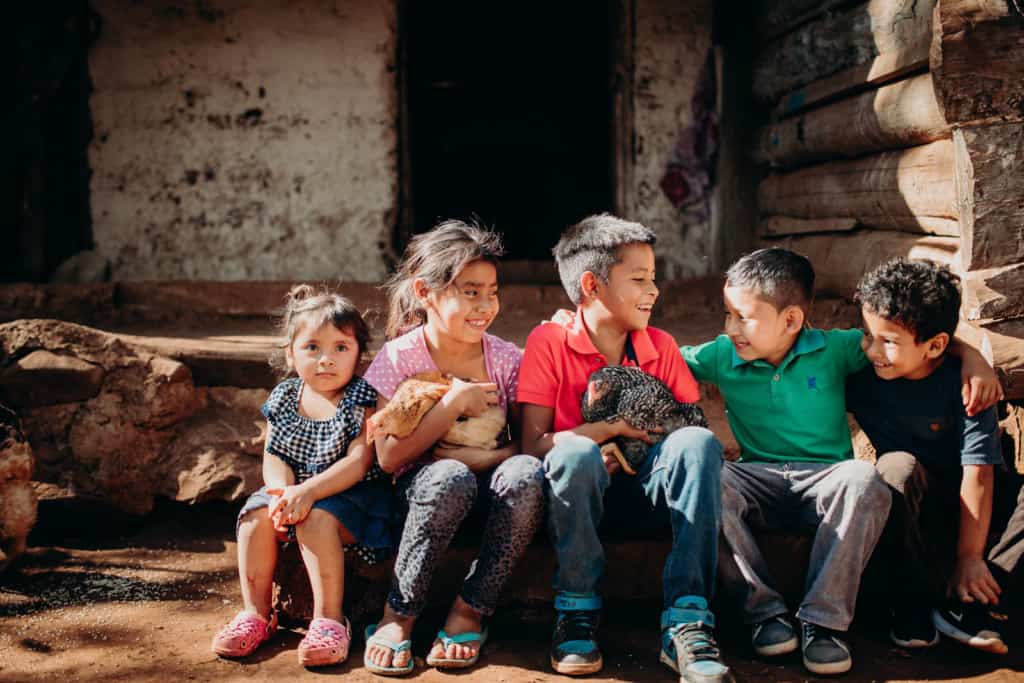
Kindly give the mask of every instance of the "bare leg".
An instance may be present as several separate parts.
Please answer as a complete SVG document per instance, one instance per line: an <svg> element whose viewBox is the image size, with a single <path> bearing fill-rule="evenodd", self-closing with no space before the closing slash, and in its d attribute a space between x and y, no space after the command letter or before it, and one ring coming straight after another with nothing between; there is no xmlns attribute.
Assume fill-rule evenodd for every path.
<svg viewBox="0 0 1024 683"><path fill-rule="evenodd" d="M377 626L376 634L393 643L397 643L410 638L415 622L415 617L401 615L395 612L390 606L385 605L383 617ZM390 649L376 645L367 645L366 655L368 660L381 667L406 667L412 655L409 650L393 653Z"/></svg>
<svg viewBox="0 0 1024 683"><path fill-rule="evenodd" d="M313 618L325 617L337 621L342 621L342 603L344 587L344 558L343 543L355 543L353 536L333 515L323 510L314 508L302 523L296 526L297 539L310 581L314 600Z"/></svg>
<svg viewBox="0 0 1024 683"><path fill-rule="evenodd" d="M259 508L245 515L238 527L238 564L240 583L244 610L267 618L270 613L273 573L277 562L278 550L276 535L266 508Z"/></svg>

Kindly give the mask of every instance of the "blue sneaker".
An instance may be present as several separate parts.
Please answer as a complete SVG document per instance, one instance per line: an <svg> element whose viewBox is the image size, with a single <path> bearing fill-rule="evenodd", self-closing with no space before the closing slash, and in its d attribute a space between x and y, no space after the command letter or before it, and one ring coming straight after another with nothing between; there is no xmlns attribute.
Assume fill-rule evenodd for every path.
<svg viewBox="0 0 1024 683"><path fill-rule="evenodd" d="M660 660L680 676L680 680L686 683L734 683L732 672L722 661L714 635L714 616L707 608L707 600L698 596L683 596L675 601L674 605L663 612L661 617L662 641Z"/></svg>
<svg viewBox="0 0 1024 683"><path fill-rule="evenodd" d="M561 592L556 596L555 605L558 615L552 639L550 658L552 668L558 673L575 676L595 673L603 667L603 660L596 638L600 618L601 598L593 593L586 594Z"/></svg>

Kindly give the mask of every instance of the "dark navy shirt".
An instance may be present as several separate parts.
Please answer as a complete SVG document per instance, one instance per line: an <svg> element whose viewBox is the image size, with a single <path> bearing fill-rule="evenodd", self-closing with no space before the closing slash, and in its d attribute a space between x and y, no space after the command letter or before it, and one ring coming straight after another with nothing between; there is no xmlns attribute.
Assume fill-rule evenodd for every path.
<svg viewBox="0 0 1024 683"><path fill-rule="evenodd" d="M852 412L874 446L878 455L893 451L911 452L928 470L950 470L966 465L1001 465L1002 461L997 421L994 406L970 418L966 415L961 396L961 362L957 357L947 356L942 364L926 378L919 380L896 379L884 380L877 377L873 367L869 366L850 376L846 385L847 409Z"/></svg>

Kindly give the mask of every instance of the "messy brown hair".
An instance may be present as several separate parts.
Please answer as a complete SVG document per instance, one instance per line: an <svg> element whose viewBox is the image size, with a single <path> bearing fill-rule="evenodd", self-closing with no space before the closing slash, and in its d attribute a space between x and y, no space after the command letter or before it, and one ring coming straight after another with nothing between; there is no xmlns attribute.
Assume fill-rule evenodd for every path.
<svg viewBox="0 0 1024 683"><path fill-rule="evenodd" d="M385 337L393 339L426 322L426 311L416 297L413 285L416 279L422 279L431 291L441 291L450 286L461 271L472 262L482 260L496 264L504 252L500 235L475 223L452 219L442 222L430 231L412 238L396 271L385 285L389 301L389 312Z"/></svg>
<svg viewBox="0 0 1024 683"><path fill-rule="evenodd" d="M323 286L317 288L307 284L301 284L291 288L285 298L285 304L279 314L278 331L281 341L271 356L270 365L283 377L292 373L286 362L286 349L292 344L301 325L310 324L317 328L328 323L340 330L348 331L356 340L360 357L366 352L371 339L369 328L359 311L351 300Z"/></svg>

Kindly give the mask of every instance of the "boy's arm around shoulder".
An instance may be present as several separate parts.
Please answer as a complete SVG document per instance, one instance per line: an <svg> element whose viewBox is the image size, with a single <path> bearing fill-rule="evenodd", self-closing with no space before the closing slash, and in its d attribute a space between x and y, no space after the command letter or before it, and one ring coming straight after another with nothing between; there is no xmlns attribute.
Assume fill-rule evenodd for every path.
<svg viewBox="0 0 1024 683"><path fill-rule="evenodd" d="M965 341L963 335L959 334L949 343L948 352L960 358L962 365L961 375L962 385L962 399L968 416L972 416L992 406L1004 397L1002 386L992 365L977 348Z"/></svg>
<svg viewBox="0 0 1024 683"><path fill-rule="evenodd" d="M652 374L661 381L671 390L678 401L684 403L698 403L700 396L697 381L680 352L680 348L672 335L666 331L655 328L648 328L648 333L659 354L658 361Z"/></svg>
<svg viewBox="0 0 1024 683"><path fill-rule="evenodd" d="M678 348L685 366L697 382L707 382L717 386L719 382L719 375L718 366L723 354L728 354L732 350L731 342L726 335L720 335L714 339L697 345L685 345ZM724 355L726 359L729 355Z"/></svg>

